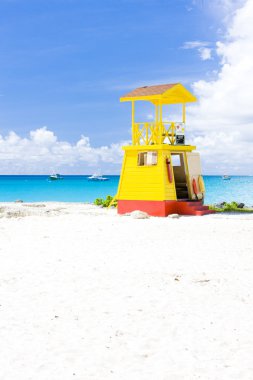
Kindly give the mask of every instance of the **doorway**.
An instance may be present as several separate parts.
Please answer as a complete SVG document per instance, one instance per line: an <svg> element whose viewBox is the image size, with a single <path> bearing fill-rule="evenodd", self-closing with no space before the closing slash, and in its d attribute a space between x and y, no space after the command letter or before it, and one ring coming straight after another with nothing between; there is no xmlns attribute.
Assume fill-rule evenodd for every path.
<svg viewBox="0 0 253 380"><path fill-rule="evenodd" d="M174 175L174 179L176 191L177 199L183 200L185 199L189 199L189 194L187 184L187 180L186 175L184 158L183 153L173 153L171 154L173 169Z"/></svg>

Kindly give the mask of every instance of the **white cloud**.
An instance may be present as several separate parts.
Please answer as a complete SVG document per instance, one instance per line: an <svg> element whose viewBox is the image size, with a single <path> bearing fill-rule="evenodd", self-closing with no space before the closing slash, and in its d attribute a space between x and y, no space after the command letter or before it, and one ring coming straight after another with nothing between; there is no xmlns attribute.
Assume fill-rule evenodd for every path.
<svg viewBox="0 0 253 380"><path fill-rule="evenodd" d="M213 51L209 48L205 47L201 48L200 47L199 52L200 56L202 60L210 60L212 57L211 52Z"/></svg>
<svg viewBox="0 0 253 380"><path fill-rule="evenodd" d="M10 132L6 137L0 136L0 148L1 174L47 174L53 171L59 171L65 174L86 173L90 173L94 170L100 168L111 173L118 173L120 169L122 158L122 151L121 146L129 142L122 142L108 146L92 147L88 137L83 136L74 144L64 141L60 141L55 134L46 127L30 131L29 138L23 138L19 136L14 132Z"/></svg>
<svg viewBox="0 0 253 380"><path fill-rule="evenodd" d="M235 10L230 21L226 26L227 31L223 41L218 41L216 45L216 52L220 60L220 68L217 73L217 79L213 81L206 81L202 80L194 83L193 88L199 99L199 103L188 107L188 141L196 145L203 158L203 167L205 173L253 174L253 108L252 103L253 73L253 0L246 0L242 7ZM128 143L124 142L107 146L95 147L91 145L88 137L83 136L74 144L64 141L60 141L54 133L44 127L31 131L28 138L22 137L13 132L4 137L0 136L0 156L1 164L0 173L5 174L9 173L18 174L48 174L52 169L64 173L90 173L99 168L108 173L118 173L120 169L122 158L121 146ZM209 58L207 50L203 53L203 49L210 49L207 41L191 41L184 44L185 49L195 48L202 52L202 59ZM233 1L226 1L226 7L232 6Z"/></svg>
<svg viewBox="0 0 253 380"><path fill-rule="evenodd" d="M217 54L220 58L221 66L216 80L210 82L202 80L194 83L193 87L195 92L199 99L199 103L195 106L189 107L189 112L188 123L195 136L199 135L203 137L192 137L192 141L197 144L199 149L204 156L204 167L210 172L216 173L221 171L221 165L226 166L226 172L247 174L253 174L253 156L252 152L253 134L253 112L252 99L253 77L253 25L252 21L253 17L253 0L248 0L242 7L236 10L232 19L227 27L227 34L224 42L218 41L216 47ZM212 167L211 163L217 162L217 168Z"/></svg>
<svg viewBox="0 0 253 380"><path fill-rule="evenodd" d="M209 42L203 41L188 41L186 42L185 42L182 48L185 49L196 49L205 47L209 45Z"/></svg>
<svg viewBox="0 0 253 380"><path fill-rule="evenodd" d="M211 4L216 10L217 11L221 12L221 11L225 13L232 12L238 8L238 7L243 6L246 0L213 0Z"/></svg>
<svg viewBox="0 0 253 380"><path fill-rule="evenodd" d="M53 145L57 140L57 138L52 131L47 130L47 127L43 127L41 128L30 132L30 136L31 140L32 141L36 144L40 145L45 146Z"/></svg>
<svg viewBox="0 0 253 380"><path fill-rule="evenodd" d="M193 6L197 6L203 10L206 10L215 17L220 19L222 18L225 20L229 20L234 11L244 4L246 0L208 0L192 0L192 4Z"/></svg>
<svg viewBox="0 0 253 380"><path fill-rule="evenodd" d="M209 47L210 43L206 41L186 41L182 47L184 49L195 49L198 51L199 55L202 60L210 60L212 57L212 49Z"/></svg>

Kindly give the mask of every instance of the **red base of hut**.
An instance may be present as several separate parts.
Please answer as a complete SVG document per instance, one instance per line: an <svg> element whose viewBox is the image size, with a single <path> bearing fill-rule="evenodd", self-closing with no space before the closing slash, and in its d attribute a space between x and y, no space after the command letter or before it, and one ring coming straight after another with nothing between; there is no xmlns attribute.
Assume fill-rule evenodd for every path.
<svg viewBox="0 0 253 380"><path fill-rule="evenodd" d="M200 216L213 213L215 212L213 210L209 210L209 206L203 206L201 201L144 201L136 200L138 201L130 200L118 200L118 214L124 214L129 213L133 211L138 210L145 212L151 216L156 216L165 217L171 214L188 215L193 215Z"/></svg>

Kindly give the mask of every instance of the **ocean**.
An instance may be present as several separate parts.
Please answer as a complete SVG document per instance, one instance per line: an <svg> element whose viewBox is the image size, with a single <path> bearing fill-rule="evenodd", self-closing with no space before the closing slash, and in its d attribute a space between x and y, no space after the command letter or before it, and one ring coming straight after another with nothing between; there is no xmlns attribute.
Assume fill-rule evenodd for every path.
<svg viewBox="0 0 253 380"><path fill-rule="evenodd" d="M119 176L106 176L110 180L102 182L88 180L88 176L80 175L65 175L63 180L49 181L48 176L38 175L22 175L24 176L0 175L0 201L12 202L19 199L25 202L42 202L49 201L72 202L92 202L97 198L103 198L107 196L116 194L119 180ZM253 206L253 176L232 176L230 180L222 180L221 176L204 176L206 191L205 204L212 204L224 201L230 202L233 201L242 202L249 206Z"/></svg>

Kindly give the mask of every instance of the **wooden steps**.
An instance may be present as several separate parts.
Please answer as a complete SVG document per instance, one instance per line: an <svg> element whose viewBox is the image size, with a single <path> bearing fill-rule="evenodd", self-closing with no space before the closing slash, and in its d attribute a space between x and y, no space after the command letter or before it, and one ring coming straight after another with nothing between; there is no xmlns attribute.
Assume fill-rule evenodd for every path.
<svg viewBox="0 0 253 380"><path fill-rule="evenodd" d="M199 201L179 201L178 200L177 205L178 214L183 215L192 215L201 216L215 213L215 211L211 210L210 211L208 206L201 205L203 204Z"/></svg>
<svg viewBox="0 0 253 380"><path fill-rule="evenodd" d="M176 183L176 189L177 199L183 199L188 198L188 189L186 183Z"/></svg>

